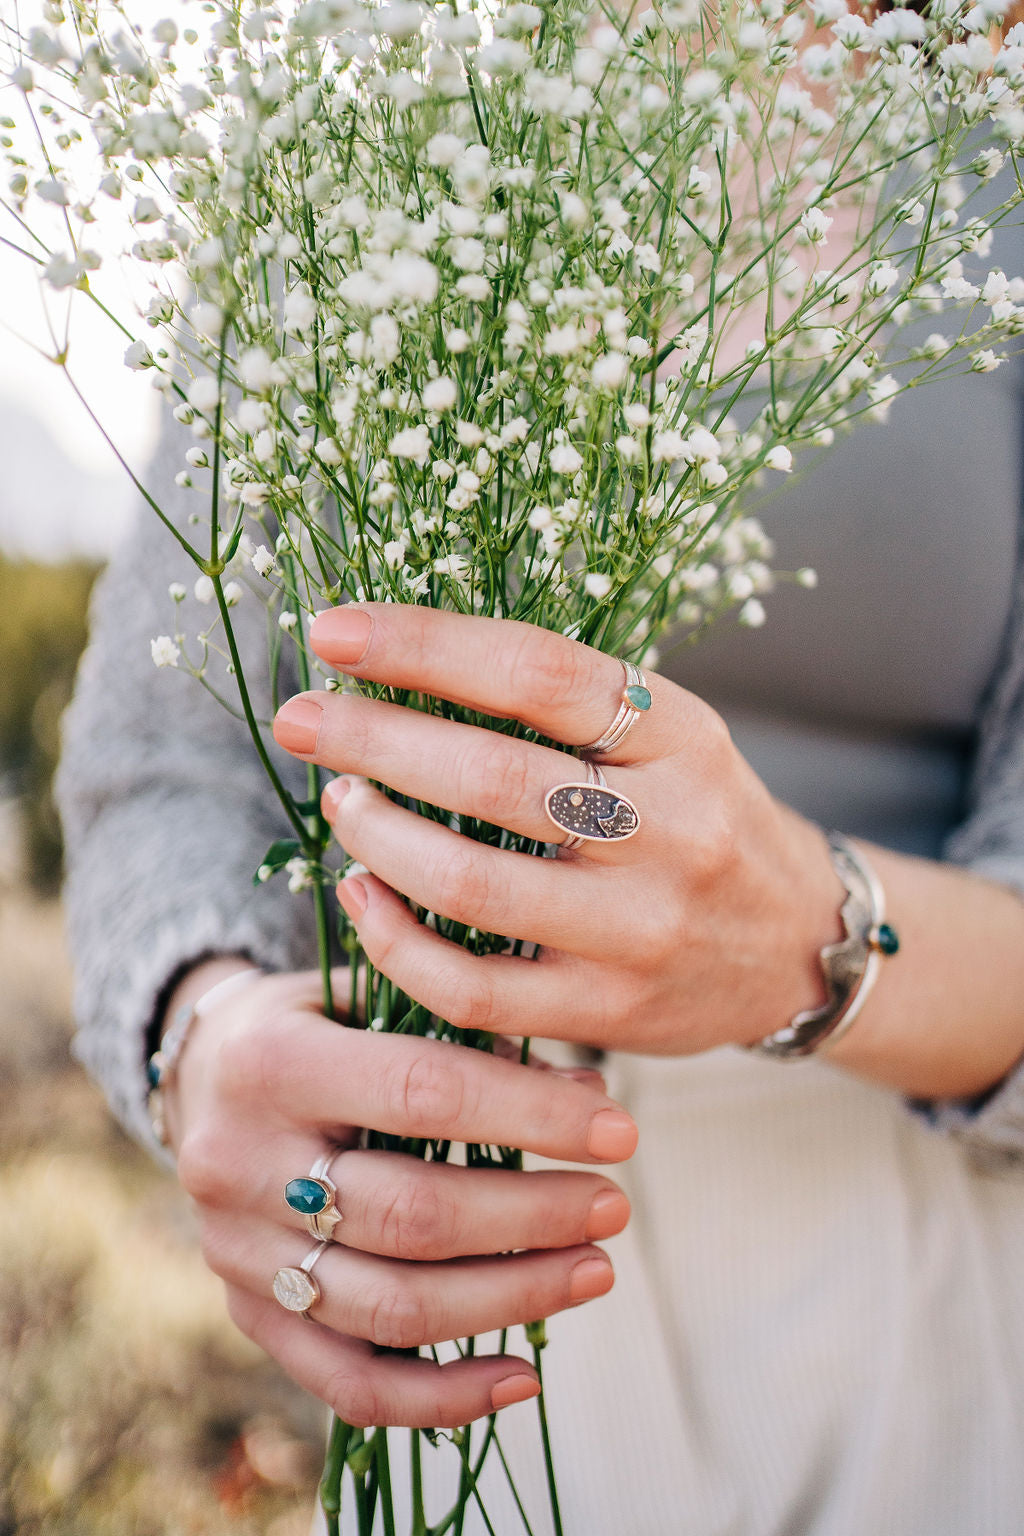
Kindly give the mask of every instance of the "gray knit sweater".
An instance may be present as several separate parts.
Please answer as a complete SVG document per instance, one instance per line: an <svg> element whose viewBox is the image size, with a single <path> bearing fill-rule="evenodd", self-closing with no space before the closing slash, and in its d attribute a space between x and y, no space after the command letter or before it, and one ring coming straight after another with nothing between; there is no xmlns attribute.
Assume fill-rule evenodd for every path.
<svg viewBox="0 0 1024 1536"><path fill-rule="evenodd" d="M186 675L152 666L150 637L177 629L195 635L212 615L191 597L194 571L155 517L145 514L99 584L94 598L92 635L65 725L65 752L57 786L67 845L67 914L76 978L77 1055L99 1081L121 1122L146 1145L155 1148L145 1108L145 1039L158 1000L178 971L207 954L242 953L270 969L303 968L316 963L308 899L291 895L281 879L254 888L251 878L269 844L288 829L248 742L246 730ZM1016 591L1002 656L979 723L968 813L947 844L946 857L1024 893L1024 535ZM937 1129L966 1139L985 1158L1024 1164L1024 1065L979 1107L940 1103L926 1110ZM165 434L150 476L165 510L184 520L194 503L172 483L190 440L172 425ZM257 679L265 643L262 605L243 601L236 611L240 645ZM275 753L282 775L302 796L305 771L284 753ZM166 590L175 579L187 584L190 594L178 612ZM271 700L257 689L257 713L268 719ZM282 699L295 678L282 678Z"/></svg>

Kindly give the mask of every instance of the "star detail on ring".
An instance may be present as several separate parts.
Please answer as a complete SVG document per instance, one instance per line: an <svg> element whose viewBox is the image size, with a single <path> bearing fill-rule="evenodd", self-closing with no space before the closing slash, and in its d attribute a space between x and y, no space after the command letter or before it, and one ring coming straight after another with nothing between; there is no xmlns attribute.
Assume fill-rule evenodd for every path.
<svg viewBox="0 0 1024 1536"><path fill-rule="evenodd" d="M595 841L620 841L632 836L639 828L640 820L637 810L629 799L604 785L569 783L555 786L546 795L545 809L552 822L572 837Z"/></svg>

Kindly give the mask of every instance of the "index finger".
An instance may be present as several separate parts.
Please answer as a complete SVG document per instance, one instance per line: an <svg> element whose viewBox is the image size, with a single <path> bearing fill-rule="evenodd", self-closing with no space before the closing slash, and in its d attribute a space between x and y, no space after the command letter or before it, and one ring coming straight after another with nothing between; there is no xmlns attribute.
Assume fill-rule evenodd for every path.
<svg viewBox="0 0 1024 1536"><path fill-rule="evenodd" d="M299 1015L290 1029L273 1031L259 1044L250 1035L240 1071L252 1073L282 1120L321 1127L327 1134L338 1125L357 1125L393 1135L518 1148L552 1159L577 1162L623 1161L632 1155L638 1138L634 1121L621 1107L593 1085L501 1059L483 1051L443 1041L341 1028L313 1015Z"/></svg>
<svg viewBox="0 0 1024 1536"><path fill-rule="evenodd" d="M517 720L558 741L577 746L597 739L608 728L623 698L623 663L579 642L530 624L453 613L410 605L362 603L345 605L318 615L310 630L310 643L323 660L350 674L397 688L430 694L493 716ZM696 698L661 677L649 676L652 707L639 718L629 736L629 753L616 753L618 759L640 761L669 752L686 730L686 716L700 707Z"/></svg>

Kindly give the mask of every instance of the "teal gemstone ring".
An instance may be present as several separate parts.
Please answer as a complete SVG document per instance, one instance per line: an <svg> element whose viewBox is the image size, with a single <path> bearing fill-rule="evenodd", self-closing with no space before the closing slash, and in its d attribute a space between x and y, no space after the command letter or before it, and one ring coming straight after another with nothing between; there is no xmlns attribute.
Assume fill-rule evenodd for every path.
<svg viewBox="0 0 1024 1536"><path fill-rule="evenodd" d="M284 1199L289 1208L301 1215L309 1235L318 1241L329 1242L334 1240L334 1230L343 1217L337 1205L337 1188L329 1176L330 1167L337 1153L336 1148L316 1161L308 1176L292 1179L285 1186Z"/></svg>
<svg viewBox="0 0 1024 1536"><path fill-rule="evenodd" d="M637 720L651 708L652 698L646 679L641 670L632 663L623 661L625 684L621 695L619 708L611 724L604 734L594 741L577 749L582 756L595 756L608 753L618 746Z"/></svg>

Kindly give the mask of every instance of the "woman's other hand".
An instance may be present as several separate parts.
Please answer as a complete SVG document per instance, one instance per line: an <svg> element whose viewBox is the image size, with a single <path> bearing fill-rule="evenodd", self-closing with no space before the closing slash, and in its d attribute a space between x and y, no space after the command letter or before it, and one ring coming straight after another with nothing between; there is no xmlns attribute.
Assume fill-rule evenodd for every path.
<svg viewBox="0 0 1024 1536"><path fill-rule="evenodd" d="M601 1047L659 1054L690 1053L728 1042L752 1042L824 999L819 948L841 934L838 915L843 893L819 831L774 799L738 753L721 718L698 698L660 676L649 676L652 704L601 763L611 788L630 798L640 814L640 829L627 841L590 842L552 861L477 843L395 804L366 781L381 781L401 794L545 842L563 838L546 814L544 797L555 785L583 778L583 764L557 749L356 695L310 693L286 703L274 723L279 744L342 775L326 789L322 804L342 847L372 873L348 877L338 892L371 962L409 995L456 1026L579 1041ZM325 661L359 677L527 723L546 738L572 745L598 739L615 717L625 684L621 662L539 627L404 606L364 604L334 610L316 619L310 641ZM475 957L416 921L396 891L425 909L480 929L541 945L537 961L502 955Z"/></svg>
<svg viewBox="0 0 1024 1536"><path fill-rule="evenodd" d="M338 771L322 802L342 847L371 872L344 879L338 891L371 961L409 995L454 1024L516 1035L553 1036L619 1050L673 1054L759 1040L826 999L819 951L844 935L839 911L845 894L820 830L774 798L735 747L720 716L700 699L661 676L649 676L652 705L601 760L612 789L635 804L641 823L629 840L590 842L550 860L476 843L387 799L366 781L376 780L411 798L484 820L541 843L561 837L544 811L548 790L583 777L584 764L555 748L355 695L311 692L289 701L275 718L276 740L294 754ZM829 1053L831 1061L918 1098L973 1096L996 1085L1024 1054L1024 908L1016 891L962 869L873 847L869 851L902 945L855 1023ZM623 698L623 666L608 655L531 625L406 606L365 604L330 610L312 625L310 641L326 662L357 677L526 723L554 742L586 745L608 730ZM536 961L505 954L475 957L418 922L396 891L428 911L541 946Z"/></svg>
<svg viewBox="0 0 1024 1536"><path fill-rule="evenodd" d="M225 1283L230 1314L240 1329L277 1359L293 1378L351 1423L454 1427L537 1393L534 1367L513 1355L474 1357L437 1366L432 1359L394 1353L538 1319L608 1291L614 1281L611 1264L594 1242L624 1228L630 1207L616 1185L596 1171L521 1172L449 1165L358 1147L361 1126L400 1136L519 1147L545 1158L596 1164L629 1157L637 1136L631 1119L605 1095L597 1073L562 1074L447 1043L341 1027L319 1012L319 977L311 974L266 976L227 996L197 1018L165 1096L167 1125L181 1183L197 1205L205 1260ZM284 1188L334 1148L330 1170L343 1220L315 1267L321 1295L306 1318L283 1309L272 1292L279 1267L298 1267L316 1243L284 1198ZM171 999L170 1011L195 998L242 963L218 959L192 971Z"/></svg>

